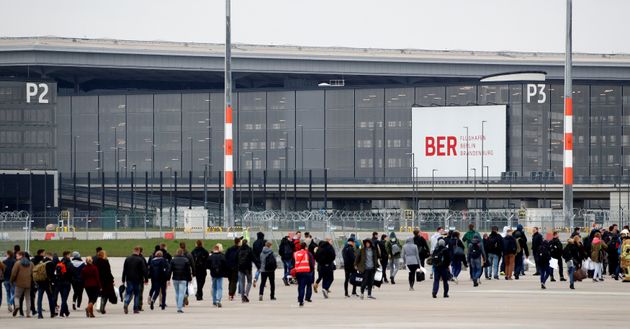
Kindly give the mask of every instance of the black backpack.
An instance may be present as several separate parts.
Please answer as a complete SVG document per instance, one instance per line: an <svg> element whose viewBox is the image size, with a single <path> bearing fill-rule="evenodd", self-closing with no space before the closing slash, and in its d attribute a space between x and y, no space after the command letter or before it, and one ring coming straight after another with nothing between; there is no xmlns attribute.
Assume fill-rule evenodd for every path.
<svg viewBox="0 0 630 329"><path fill-rule="evenodd" d="M539 249L538 254L539 252L539 258L543 260L547 260L551 259L550 244L548 241L543 241L540 246Z"/></svg>
<svg viewBox="0 0 630 329"><path fill-rule="evenodd" d="M470 258L472 259L476 259L480 258L482 253L481 250L480 243L479 239L475 238L474 238L471 243L470 248Z"/></svg>
<svg viewBox="0 0 630 329"><path fill-rule="evenodd" d="M277 269L277 263L275 255L272 254L274 253L270 253L270 254L266 256L265 261L264 268L265 266L265 271L269 272L273 271Z"/></svg>
<svg viewBox="0 0 630 329"><path fill-rule="evenodd" d="M436 250L435 250L431 257L432 262L430 263L434 266L439 267L449 265L444 263L446 263L445 256L445 252L448 252L448 250L445 246Z"/></svg>

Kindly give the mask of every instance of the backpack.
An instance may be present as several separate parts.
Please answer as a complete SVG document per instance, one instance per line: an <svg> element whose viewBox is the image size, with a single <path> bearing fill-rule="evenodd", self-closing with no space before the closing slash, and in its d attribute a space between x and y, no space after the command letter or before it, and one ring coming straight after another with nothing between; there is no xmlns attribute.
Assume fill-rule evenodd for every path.
<svg viewBox="0 0 630 329"><path fill-rule="evenodd" d="M401 248L398 242L399 241L395 241L397 242L391 243L391 252L394 257L399 256L401 252Z"/></svg>
<svg viewBox="0 0 630 329"><path fill-rule="evenodd" d="M195 257L195 265L196 269L204 269L208 258L205 253L203 254L201 254L197 257Z"/></svg>
<svg viewBox="0 0 630 329"><path fill-rule="evenodd" d="M264 267L267 272L269 272L273 271L277 269L277 262L275 257L276 256L271 253L270 254L266 256L265 261Z"/></svg>
<svg viewBox="0 0 630 329"><path fill-rule="evenodd" d="M64 277L66 275L67 271L66 265L65 263L61 261L62 262L57 263L54 273L56 278L60 279Z"/></svg>
<svg viewBox="0 0 630 329"><path fill-rule="evenodd" d="M521 239L522 238L517 238L516 241L516 254L520 254L522 252L522 248L520 243Z"/></svg>
<svg viewBox="0 0 630 329"><path fill-rule="evenodd" d="M492 244L491 246L493 251L499 251L503 248L501 248L500 240L495 236L496 237L492 237L491 242L492 240Z"/></svg>
<svg viewBox="0 0 630 329"><path fill-rule="evenodd" d="M48 274L47 276L46 265L51 261L46 261L48 262L41 262L34 267L32 277L33 275L33 281L38 282L44 282L48 280Z"/></svg>
<svg viewBox="0 0 630 329"><path fill-rule="evenodd" d="M434 266L439 267L447 265L445 259L445 253L447 250L447 248L442 248L437 250L432 254L431 259L431 264Z"/></svg>
<svg viewBox="0 0 630 329"><path fill-rule="evenodd" d="M476 238L472 240L470 247L470 258L472 259L476 259L480 258L482 253L481 252L480 242L478 238L477 240Z"/></svg>
<svg viewBox="0 0 630 329"><path fill-rule="evenodd" d="M538 251L539 255L539 258L546 261L550 259L551 257L550 247L550 243L546 241L544 241L540 246Z"/></svg>

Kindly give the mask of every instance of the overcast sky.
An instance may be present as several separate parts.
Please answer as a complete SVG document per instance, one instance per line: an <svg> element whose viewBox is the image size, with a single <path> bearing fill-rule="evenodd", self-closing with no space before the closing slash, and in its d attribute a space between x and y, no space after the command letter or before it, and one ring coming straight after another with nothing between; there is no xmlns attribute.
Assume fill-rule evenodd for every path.
<svg viewBox="0 0 630 329"><path fill-rule="evenodd" d="M232 0L233 43L241 43L287 45L338 46L350 47L483 50L495 51L502 50L556 52L564 51L565 0L299 0ZM0 0L0 36L49 36L204 42L223 43L225 2L220 0ZM630 0L574 0L574 51L597 53L630 53L630 18Z"/></svg>

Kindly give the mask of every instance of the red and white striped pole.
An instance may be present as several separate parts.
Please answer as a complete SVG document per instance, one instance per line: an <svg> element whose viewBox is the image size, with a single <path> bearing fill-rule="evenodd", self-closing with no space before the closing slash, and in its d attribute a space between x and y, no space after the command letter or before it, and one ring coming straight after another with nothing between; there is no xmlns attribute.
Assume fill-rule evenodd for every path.
<svg viewBox="0 0 630 329"><path fill-rule="evenodd" d="M233 138L232 134L233 130L232 95L231 62L231 23L230 16L231 12L230 5L230 0L226 0L226 32L225 55L225 112L224 121L225 125L224 130L224 201L223 222L224 226L229 227L234 226L234 206L233 193L234 183L233 160Z"/></svg>
<svg viewBox="0 0 630 329"><path fill-rule="evenodd" d="M569 224L570 228L574 226L573 219L573 125L572 127L573 119L572 84L572 0L567 0L566 5L566 38L565 61L564 84L564 150L563 163L564 167L563 178L563 209L565 224Z"/></svg>

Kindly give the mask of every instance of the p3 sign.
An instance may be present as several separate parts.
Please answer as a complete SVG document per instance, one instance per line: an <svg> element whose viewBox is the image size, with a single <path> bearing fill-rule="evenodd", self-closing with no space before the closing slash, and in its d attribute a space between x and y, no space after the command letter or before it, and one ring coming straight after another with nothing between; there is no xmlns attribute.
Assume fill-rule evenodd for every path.
<svg viewBox="0 0 630 329"><path fill-rule="evenodd" d="M26 103L32 103L49 104L49 85L45 83L37 83L27 82L25 86L26 86Z"/></svg>
<svg viewBox="0 0 630 329"><path fill-rule="evenodd" d="M545 103L547 97L546 92L545 90L546 86L545 84L527 84L526 88L527 102L527 103L531 103L532 101L532 97L538 104L542 104Z"/></svg>

